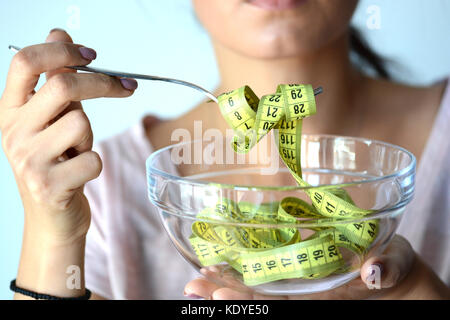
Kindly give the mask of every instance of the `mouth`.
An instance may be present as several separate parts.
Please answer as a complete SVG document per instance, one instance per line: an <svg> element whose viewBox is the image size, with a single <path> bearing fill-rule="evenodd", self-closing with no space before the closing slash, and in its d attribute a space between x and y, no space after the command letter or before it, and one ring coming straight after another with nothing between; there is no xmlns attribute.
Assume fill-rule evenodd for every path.
<svg viewBox="0 0 450 320"><path fill-rule="evenodd" d="M269 10L286 10L295 8L301 5L307 1L308 0L247 0L248 3L262 9Z"/></svg>

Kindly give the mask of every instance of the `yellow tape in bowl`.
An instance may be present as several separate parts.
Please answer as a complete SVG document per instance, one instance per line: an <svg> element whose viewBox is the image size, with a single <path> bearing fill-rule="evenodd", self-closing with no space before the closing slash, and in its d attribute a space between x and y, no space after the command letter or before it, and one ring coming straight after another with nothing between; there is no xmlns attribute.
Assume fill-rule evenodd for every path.
<svg viewBox="0 0 450 320"><path fill-rule="evenodd" d="M221 112L229 126L234 130L233 149L240 153L246 153L272 129L278 129L278 152L299 186L306 187L305 192L311 200L311 205L300 198L288 197L279 202L265 203L256 205L248 202L237 202L224 198L213 208L207 208L196 216L200 219L219 221L216 223L197 221L192 224L191 244L201 264L207 266L225 262L242 274L245 285L252 286L278 280L294 278L317 279L336 273L345 272L345 263L339 248L345 248L360 255L365 253L378 234L378 221L368 220L357 223L338 224L334 227L315 228L312 236L302 240L297 227L259 228L235 226L231 223L255 225L260 224L269 225L286 224L301 227L301 221L297 218L305 218L333 220L363 217L373 211L358 208L344 188L333 188L313 187L303 180L300 160L302 119L316 113L316 102L312 86L305 84L278 85L275 94L266 95L259 99L249 87L245 86L219 96L218 101ZM220 221L231 222L220 225Z"/></svg>

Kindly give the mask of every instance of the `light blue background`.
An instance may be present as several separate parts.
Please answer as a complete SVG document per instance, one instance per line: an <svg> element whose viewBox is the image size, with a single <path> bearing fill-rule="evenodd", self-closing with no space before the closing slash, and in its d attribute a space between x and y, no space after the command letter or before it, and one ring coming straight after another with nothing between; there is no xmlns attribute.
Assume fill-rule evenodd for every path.
<svg viewBox="0 0 450 320"><path fill-rule="evenodd" d="M12 53L7 50L8 44L24 46L44 41L49 30L54 27L65 28L77 42L96 49L99 57L92 65L119 70L160 75L185 79L212 90L219 81L212 50L207 35L192 15L192 8L189 0L129 0L125 1L87 0L14 0L0 0L0 89L4 89L6 76ZM450 0L362 0L355 15L354 20L375 49L391 61L390 65L396 79L413 84L426 85L450 75ZM84 107L91 120L96 139L103 139L125 129L136 122L144 113L153 113L163 117L178 116L204 98L193 91L168 84L146 83L141 81L135 95L127 100L113 99L101 99L85 102ZM13 296L8 289L10 280L15 277L19 260L23 223L23 209L11 169L4 154L0 151L0 299L8 299ZM381 10L381 30L369 30L365 24L369 16L366 9L371 5L377 5ZM174 96L178 97L168 104L164 97L168 94Z"/></svg>

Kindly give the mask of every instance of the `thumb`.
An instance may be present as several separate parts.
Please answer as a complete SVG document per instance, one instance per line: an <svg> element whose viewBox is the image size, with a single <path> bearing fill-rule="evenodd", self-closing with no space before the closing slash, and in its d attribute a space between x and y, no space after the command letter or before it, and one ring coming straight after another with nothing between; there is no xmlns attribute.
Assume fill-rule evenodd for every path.
<svg viewBox="0 0 450 320"><path fill-rule="evenodd" d="M71 37L65 30L59 28L55 28L51 30L50 30L49 34L46 39L46 42L53 42L60 41L73 43L73 41Z"/></svg>
<svg viewBox="0 0 450 320"><path fill-rule="evenodd" d="M392 240L388 247L382 255L370 257L363 265L361 269L361 279L368 285L374 285L379 279L379 285L383 288L390 288L396 286L409 273L414 261L415 253L409 242L404 238L398 235L396 235Z"/></svg>

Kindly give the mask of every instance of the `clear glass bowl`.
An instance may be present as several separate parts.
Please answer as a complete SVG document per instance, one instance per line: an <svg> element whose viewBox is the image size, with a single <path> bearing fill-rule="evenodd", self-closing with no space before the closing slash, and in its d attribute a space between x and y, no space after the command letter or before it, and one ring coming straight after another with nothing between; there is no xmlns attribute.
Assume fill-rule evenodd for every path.
<svg viewBox="0 0 450 320"><path fill-rule="evenodd" d="M269 157L270 143L260 143L247 155L236 155L230 147L229 140L199 140L173 145L154 152L146 161L149 200L157 207L168 236L182 256L196 269L208 278L222 286L227 286L239 290L250 290L269 295L304 294L333 289L359 276L360 266L367 256L381 253L392 239L406 206L412 199L414 188L416 162L414 156L403 148L387 143L359 138L324 135L303 135L301 148L302 170L303 179L312 187L299 187L275 150ZM317 277L299 277L277 280L255 285L245 285L242 276L230 261L220 261L214 265L203 266L190 241L193 234L192 225L196 222L205 222L210 228L224 227L228 230L248 230L266 232L274 230L297 230L303 240L322 230L340 230L350 225L375 222L378 227L373 241L361 252L338 246L344 264L335 272ZM371 210L369 214L342 218L315 217L306 219L297 216L294 221L269 222L252 219L258 211L270 204L277 206L286 197L295 197L311 204L308 194L317 190L339 191L348 194L359 209ZM235 220L204 215L206 208L215 208L218 203L230 200L238 206L248 205L243 219ZM299 262L293 256L293 264Z"/></svg>

